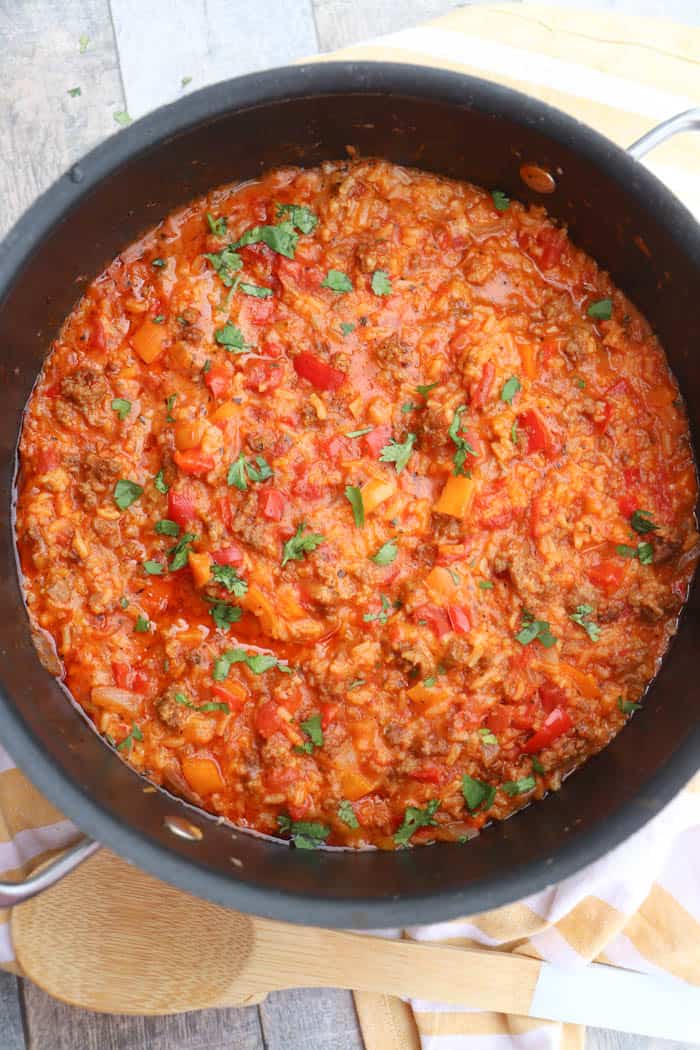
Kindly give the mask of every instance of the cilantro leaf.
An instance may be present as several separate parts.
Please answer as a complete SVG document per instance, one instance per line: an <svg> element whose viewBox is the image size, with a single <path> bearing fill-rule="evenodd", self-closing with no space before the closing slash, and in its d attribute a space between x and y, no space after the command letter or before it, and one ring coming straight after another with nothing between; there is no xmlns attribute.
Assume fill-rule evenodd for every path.
<svg viewBox="0 0 700 1050"><path fill-rule="evenodd" d="M643 542L638 545L637 548L624 544L618 544L615 549L617 554L622 557L629 559L637 558L641 564L653 564L653 547L651 543Z"/></svg>
<svg viewBox="0 0 700 1050"><path fill-rule="evenodd" d="M307 526L303 521L298 527L294 536L287 540L283 547L283 557L281 565L284 568L287 563L292 560L302 560L305 553L313 551L325 541L325 536L311 532L304 535L304 531Z"/></svg>
<svg viewBox="0 0 700 1050"><path fill-rule="evenodd" d="M72 97L78 97L82 95L82 91L80 86L68 89L67 93Z"/></svg>
<svg viewBox="0 0 700 1050"><path fill-rule="evenodd" d="M227 602L206 597L205 600L210 603L210 607L209 611L217 628L224 631L228 631L231 625L239 621L242 616L242 609Z"/></svg>
<svg viewBox="0 0 700 1050"><path fill-rule="evenodd" d="M592 606L585 604L577 605L575 612L570 615L570 619L584 629L588 635L591 641L595 642L599 640L601 631L600 627L594 622L588 618L594 610Z"/></svg>
<svg viewBox="0 0 700 1050"><path fill-rule="evenodd" d="M618 709L624 714L629 714L642 709L642 704L623 700L621 695L618 699Z"/></svg>
<svg viewBox="0 0 700 1050"><path fill-rule="evenodd" d="M239 286L241 291L248 296L258 298L268 298L273 296L273 290L269 288L252 284L247 282L240 282Z"/></svg>
<svg viewBox="0 0 700 1050"><path fill-rule="evenodd" d="M276 225L265 225L253 227L244 233L231 247L234 249L261 242L277 253L293 260L298 240L298 235L292 222L284 221Z"/></svg>
<svg viewBox="0 0 700 1050"><path fill-rule="evenodd" d="M139 614L136 621L134 625L134 632L139 633L146 633L150 631L150 622L147 618L140 614Z"/></svg>
<svg viewBox="0 0 700 1050"><path fill-rule="evenodd" d="M247 491L247 485L246 469L247 463L245 455L241 452L237 458L230 466L227 475L227 483L229 487L235 487L242 491Z"/></svg>
<svg viewBox="0 0 700 1050"><path fill-rule="evenodd" d="M256 482L262 482L274 476L274 472L267 462L264 457L260 455L255 455L255 467L249 459L246 467L248 475L251 481Z"/></svg>
<svg viewBox="0 0 700 1050"><path fill-rule="evenodd" d="M248 589L248 583L240 577L236 569L232 566L213 563L211 567L211 572L212 578L229 592L238 597L245 595Z"/></svg>
<svg viewBox="0 0 700 1050"><path fill-rule="evenodd" d="M645 510L637 509L632 514L630 520L631 528L636 532L641 535L658 530L658 525L655 524L651 512Z"/></svg>
<svg viewBox="0 0 700 1050"><path fill-rule="evenodd" d="M114 398L111 403L111 407L117 414L120 420L124 420L129 415L132 406L130 401L122 398Z"/></svg>
<svg viewBox="0 0 700 1050"><path fill-rule="evenodd" d="M351 438L357 438L365 435L371 432L375 428L372 426L368 426L356 430L345 433L345 436Z"/></svg>
<svg viewBox="0 0 700 1050"><path fill-rule="evenodd" d="M178 543L169 550L168 554L171 558L169 567L171 571L177 571L183 568L187 563L191 545L193 541L197 538L195 534L187 532L181 537Z"/></svg>
<svg viewBox="0 0 700 1050"><path fill-rule="evenodd" d="M305 205L289 204L282 204L278 203L276 207L276 217L281 218L286 214L293 225L304 234L309 234L313 232L318 223L318 217L313 213L309 207Z"/></svg>
<svg viewBox="0 0 700 1050"><path fill-rule="evenodd" d="M114 502L121 511L125 510L135 502L143 493L143 487L136 483L127 479L121 479L116 482L113 495Z"/></svg>
<svg viewBox="0 0 700 1050"><path fill-rule="evenodd" d="M491 191L491 195L494 205L499 212L502 212L508 209L510 204L510 199L507 194L503 191L496 189Z"/></svg>
<svg viewBox="0 0 700 1050"><path fill-rule="evenodd" d="M330 828L318 822L298 821L293 821L287 815L278 815L278 824L281 831L290 835L295 847L302 849L315 849L320 845L324 843L330 833Z"/></svg>
<svg viewBox="0 0 700 1050"><path fill-rule="evenodd" d="M243 268L243 261L240 255L230 245L218 253L205 253L205 258L208 259L224 286L230 288L233 286L236 279L235 275Z"/></svg>
<svg viewBox="0 0 700 1050"><path fill-rule="evenodd" d="M134 723L132 723L132 727L130 732L124 740L118 745L117 750L130 751L134 741L143 741L143 734L139 727Z"/></svg>
<svg viewBox="0 0 700 1050"><path fill-rule="evenodd" d="M178 537L180 530L180 525L169 519L163 519L155 522L154 531L161 535L167 535L173 537Z"/></svg>
<svg viewBox="0 0 700 1050"><path fill-rule="evenodd" d="M132 118L127 111L117 111L113 113L113 120L121 126L126 126L132 122Z"/></svg>
<svg viewBox="0 0 700 1050"><path fill-rule="evenodd" d="M461 405L455 410L453 418L448 431L449 436L456 447L456 451L453 459L454 464L453 475L458 476L471 476L464 466L467 455L477 456L477 454L471 445L460 433L462 422L461 418L466 409L467 405Z"/></svg>
<svg viewBox="0 0 700 1050"><path fill-rule="evenodd" d="M166 422L172 423L175 422L175 418L173 417L172 412L175 402L177 398L177 393L169 395L165 400L166 410Z"/></svg>
<svg viewBox="0 0 700 1050"><path fill-rule="evenodd" d="M206 702L200 705L195 704L182 693L175 693L173 698L175 702L190 709L200 712L206 713L216 711L220 711L226 713L232 713L229 704L224 702Z"/></svg>
<svg viewBox="0 0 700 1050"><path fill-rule="evenodd" d="M531 756L531 760L533 771L538 774L542 775L546 772L545 768L539 759L535 756Z"/></svg>
<svg viewBox="0 0 700 1050"><path fill-rule="evenodd" d="M525 612L523 614L521 630L515 635L515 639L523 646L528 644L536 639L546 648L551 648L556 644L556 640L550 630L550 626L548 622L534 619L529 613Z"/></svg>
<svg viewBox="0 0 700 1050"><path fill-rule="evenodd" d="M246 352L247 348L243 334L239 327L228 322L223 327L216 330L214 334L215 340L218 344L224 346L229 352L236 353L241 353Z"/></svg>
<svg viewBox="0 0 700 1050"><path fill-rule="evenodd" d="M488 810L493 803L496 793L496 788L489 784L465 774L462 778L462 791L468 810L473 813L478 810Z"/></svg>
<svg viewBox="0 0 700 1050"><path fill-rule="evenodd" d="M365 514L362 493L360 487L348 485L345 489L345 495L349 502L352 508L354 520L357 527L363 527L365 523Z"/></svg>
<svg viewBox="0 0 700 1050"><path fill-rule="evenodd" d="M339 804L337 810L337 814L340 820L348 827L354 830L359 828L360 825L351 802L347 800L342 800Z"/></svg>
<svg viewBox="0 0 700 1050"><path fill-rule="evenodd" d="M493 589L494 585L492 581L488 580L480 580L478 583L479 588L483 590L488 590Z"/></svg>
<svg viewBox="0 0 700 1050"><path fill-rule="evenodd" d="M511 404L514 397L521 389L521 384L519 378L516 376L511 376L505 383L501 392L500 399L506 403Z"/></svg>
<svg viewBox="0 0 700 1050"><path fill-rule="evenodd" d="M386 296L392 294L392 285L386 270L376 270L373 274L371 280L371 289L374 294L378 296Z"/></svg>
<svg viewBox="0 0 700 1050"><path fill-rule="evenodd" d="M376 564L380 566L385 566L390 564L396 559L398 551L396 540L389 540L382 545L375 554L371 556L371 560Z"/></svg>
<svg viewBox="0 0 700 1050"><path fill-rule="evenodd" d="M381 607L379 611L375 613L365 613L363 616L363 622L367 623L376 621L383 625L387 622L390 614L389 612L391 605L389 598L383 594L380 596L381 600Z"/></svg>
<svg viewBox="0 0 700 1050"><path fill-rule="evenodd" d="M160 269L164 268L167 264L166 265L166 260L160 257L156 257L151 261L151 265L156 268Z"/></svg>
<svg viewBox="0 0 700 1050"><path fill-rule="evenodd" d="M516 781L510 781L506 782L501 785L502 790L511 797L531 791L536 787L535 777L527 776Z"/></svg>
<svg viewBox="0 0 700 1050"><path fill-rule="evenodd" d="M592 302L588 307L587 315L593 319L604 320L610 320L612 316L612 301L609 297Z"/></svg>
<svg viewBox="0 0 700 1050"><path fill-rule="evenodd" d="M169 486L165 483L164 476L164 470L161 468L155 476L153 480L154 487L163 494L166 494L169 490Z"/></svg>
<svg viewBox="0 0 700 1050"><path fill-rule="evenodd" d="M87 34L81 34L79 38L79 53L83 54L86 52L90 42L90 40Z"/></svg>
<svg viewBox="0 0 700 1050"><path fill-rule="evenodd" d="M154 560L148 560L143 563L143 567L146 573L150 575L163 575L165 572L165 568L162 563Z"/></svg>
<svg viewBox="0 0 700 1050"><path fill-rule="evenodd" d="M416 392L423 396L427 396L431 391L439 385L437 381L429 384L421 385L416 386Z"/></svg>
<svg viewBox="0 0 700 1050"><path fill-rule="evenodd" d="M340 326L341 331L344 337L346 336L355 330L355 324L347 322L342 322Z"/></svg>
<svg viewBox="0 0 700 1050"><path fill-rule="evenodd" d="M400 443L391 438L389 443L381 449L379 458L380 462L391 463L395 464L396 473L400 474L406 466L412 452L416 439L416 433L408 433L404 442Z"/></svg>
<svg viewBox="0 0 700 1050"><path fill-rule="evenodd" d="M483 727L478 730L478 734L481 738L483 744L488 745L498 745L498 740L494 733L486 727Z"/></svg>
<svg viewBox="0 0 700 1050"><path fill-rule="evenodd" d="M285 663L280 662L273 654L255 653L239 648L225 651L215 662L212 676L215 681L222 681L226 679L230 671L231 666L235 663L243 663L254 673L259 675L271 669L275 668L285 673L291 673L291 668Z"/></svg>
<svg viewBox="0 0 700 1050"><path fill-rule="evenodd" d="M303 745L298 746L293 749L296 751L311 754L315 748L319 748L323 746L324 741L320 714L315 714L308 719L300 723L300 727L308 738Z"/></svg>
<svg viewBox="0 0 700 1050"><path fill-rule="evenodd" d="M223 237L227 231L227 218L225 217L214 218L208 211L206 214L206 218L210 231L214 236Z"/></svg>
<svg viewBox="0 0 700 1050"><path fill-rule="evenodd" d="M424 809L410 806L406 808L402 824L393 836L394 842L398 845L407 845L413 835L419 828L429 826L436 826L437 822L433 818L441 803L438 798L430 801Z"/></svg>
<svg viewBox="0 0 700 1050"><path fill-rule="evenodd" d="M330 269L326 277L321 284L321 287L328 288L337 293L345 293L350 292L354 289L351 280L344 272L332 269Z"/></svg>

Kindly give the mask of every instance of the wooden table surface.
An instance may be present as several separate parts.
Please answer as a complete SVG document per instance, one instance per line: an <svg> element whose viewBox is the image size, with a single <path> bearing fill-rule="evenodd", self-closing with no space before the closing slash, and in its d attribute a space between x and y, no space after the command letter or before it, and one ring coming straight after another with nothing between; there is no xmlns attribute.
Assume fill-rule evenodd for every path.
<svg viewBox="0 0 700 1050"><path fill-rule="evenodd" d="M128 112L134 119L178 94L230 76L272 66L416 24L460 5L457 0L185 0L0 0L0 238L37 194L87 150L120 128L115 115ZM0 972L0 1050L363 1050L351 992L303 990L272 994L261 1006L151 1018L100 1015L62 1005L29 983ZM700 24L700 4L692 0L560 0L561 7L590 7L669 17L681 22ZM588 1037L588 1050L687 1050L688 1045L592 1030Z"/></svg>

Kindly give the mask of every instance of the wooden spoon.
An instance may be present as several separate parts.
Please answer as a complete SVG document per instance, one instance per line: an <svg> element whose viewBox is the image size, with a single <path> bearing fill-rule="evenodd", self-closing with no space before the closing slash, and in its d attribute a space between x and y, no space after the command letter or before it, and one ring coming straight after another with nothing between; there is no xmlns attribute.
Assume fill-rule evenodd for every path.
<svg viewBox="0 0 700 1050"><path fill-rule="evenodd" d="M129 1014L166 1014L195 1009L248 1004L261 1000L269 991L294 987L339 987L478 1006L482 1009L528 1014L541 963L518 955L398 941L310 927L295 926L240 914L189 896L136 869L104 849L56 886L12 911L12 936L17 959L27 976L56 999L91 1010Z"/></svg>

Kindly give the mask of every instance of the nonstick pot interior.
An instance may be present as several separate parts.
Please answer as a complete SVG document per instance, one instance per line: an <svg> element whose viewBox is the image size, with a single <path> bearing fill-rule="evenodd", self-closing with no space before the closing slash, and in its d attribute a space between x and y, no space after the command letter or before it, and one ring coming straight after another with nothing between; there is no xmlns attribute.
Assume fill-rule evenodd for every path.
<svg viewBox="0 0 700 1050"><path fill-rule="evenodd" d="M106 747L35 658L19 590L10 523L14 455L22 409L51 340L84 287L119 250L177 206L221 183L253 178L263 169L280 165L310 165L346 155L346 148L502 189L523 201L538 201L569 226L571 237L610 271L614 279L648 317L661 338L688 405L694 432L700 421L700 252L698 227L682 206L636 162L594 132L533 100L485 82L441 71L389 64L328 64L261 73L207 89L161 110L110 139L50 189L11 232L0 254L0 385L1 500L6 509L0 541L0 737L34 782L87 832L156 875L228 906L298 922L359 927L415 923L480 911L524 895L569 874L617 844L656 813L700 765L700 715L696 666L700 635L697 601L692 597L676 639L642 710L603 753L569 779L560 791L462 846L442 845L392 853L294 850L223 826L163 793L144 793L145 783ZM543 201L521 183L518 172L523 161L538 162L557 174L557 191ZM174 836L165 823L172 816L184 817L201 830L202 838L191 842Z"/></svg>

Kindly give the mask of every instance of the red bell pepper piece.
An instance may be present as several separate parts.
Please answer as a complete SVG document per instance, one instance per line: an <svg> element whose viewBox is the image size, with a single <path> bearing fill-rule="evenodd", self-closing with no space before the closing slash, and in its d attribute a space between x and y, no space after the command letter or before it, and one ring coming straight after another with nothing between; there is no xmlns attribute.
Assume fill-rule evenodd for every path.
<svg viewBox="0 0 700 1050"><path fill-rule="evenodd" d="M260 735L268 739L276 733L283 731L283 723L278 713L278 704L274 701L270 700L264 702L257 710L255 721L255 725L257 730Z"/></svg>
<svg viewBox="0 0 700 1050"><path fill-rule="evenodd" d="M229 392L231 385L232 373L229 368L224 365L213 364L207 373L205 373L205 383L215 398L222 398Z"/></svg>
<svg viewBox="0 0 700 1050"><path fill-rule="evenodd" d="M540 231L537 237L537 242L540 249L539 260L540 266L544 269L548 269L555 265L560 259L565 245L566 236L565 231L548 227Z"/></svg>
<svg viewBox="0 0 700 1050"><path fill-rule="evenodd" d="M173 458L180 471L188 475L195 476L201 476L206 474L213 470L215 464L213 458L204 454L200 451L196 449L190 449L183 451L175 451Z"/></svg>
<svg viewBox="0 0 700 1050"><path fill-rule="evenodd" d="M442 609L430 604L425 604L416 608L413 612L413 619L419 623L423 620L440 637L449 632L451 628L447 613Z"/></svg>
<svg viewBox="0 0 700 1050"><path fill-rule="evenodd" d="M293 364L296 371L299 376L309 381L316 389L333 391L339 389L346 377L346 373L327 364L308 351L303 351L294 357Z"/></svg>
<svg viewBox="0 0 700 1050"><path fill-rule="evenodd" d="M483 408L490 394L495 376L495 367L492 362L488 361L484 365L480 379L475 385L471 392L471 407L475 409Z"/></svg>
<svg viewBox="0 0 700 1050"><path fill-rule="evenodd" d="M230 688L224 683L213 683L211 687L211 692L218 700L226 703L232 712L240 711L245 704L247 698L243 694L240 689L236 690Z"/></svg>
<svg viewBox="0 0 700 1050"><path fill-rule="evenodd" d="M467 635L471 629L471 623L468 614L463 608L455 606L447 606L447 613L451 628L455 633Z"/></svg>
<svg viewBox="0 0 700 1050"><path fill-rule="evenodd" d="M285 507L285 500L283 494L273 488L259 494L259 508L262 516L271 521L280 521Z"/></svg>
<svg viewBox="0 0 700 1050"><path fill-rule="evenodd" d="M623 559L605 559L587 569L587 574L591 582L609 595L615 592L620 586L625 576L626 566Z"/></svg>
<svg viewBox="0 0 700 1050"><path fill-rule="evenodd" d="M487 728L497 736L507 730L510 726L512 718L512 713L511 709L501 704L490 711L486 719Z"/></svg>
<svg viewBox="0 0 700 1050"><path fill-rule="evenodd" d="M322 730L326 730L334 720L339 710L339 706L337 703L325 702L321 704L321 724Z"/></svg>
<svg viewBox="0 0 700 1050"><path fill-rule="evenodd" d="M566 710L559 708L554 708L549 714L540 730L536 732L524 746L525 753L532 754L548 746L572 728L573 720Z"/></svg>
<svg viewBox="0 0 700 1050"><path fill-rule="evenodd" d="M232 544L211 553L215 563L222 565L235 566L242 566L244 559L243 552L237 545Z"/></svg>
<svg viewBox="0 0 700 1050"><path fill-rule="evenodd" d="M374 429L364 436L362 440L367 450L368 454L374 458L378 457L383 447L387 445L391 436L392 430L391 425L382 425Z"/></svg>
<svg viewBox="0 0 700 1050"><path fill-rule="evenodd" d="M194 495L186 489L176 490L171 488L168 493L168 518L184 528L197 516Z"/></svg>
<svg viewBox="0 0 700 1050"><path fill-rule="evenodd" d="M540 685L538 690L542 706L547 713L551 713L557 707L564 708L569 701L563 689L555 683L547 680Z"/></svg>
<svg viewBox="0 0 700 1050"><path fill-rule="evenodd" d="M527 442L527 453L530 454L539 451L549 453L551 446L551 436L544 422L536 410L529 410L517 416L518 431L525 434Z"/></svg>

